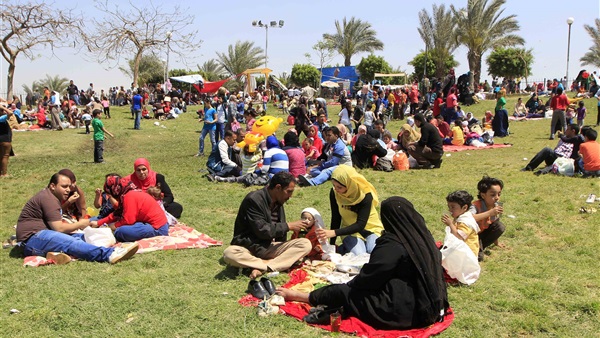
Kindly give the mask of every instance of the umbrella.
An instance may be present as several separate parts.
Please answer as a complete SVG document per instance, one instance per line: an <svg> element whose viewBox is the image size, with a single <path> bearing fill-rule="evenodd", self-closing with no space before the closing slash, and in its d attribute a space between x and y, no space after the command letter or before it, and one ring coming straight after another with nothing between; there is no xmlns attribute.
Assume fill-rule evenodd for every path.
<svg viewBox="0 0 600 338"><path fill-rule="evenodd" d="M335 82L331 81L326 81L322 83L321 84L322 87L333 88L338 88L339 86L339 84Z"/></svg>

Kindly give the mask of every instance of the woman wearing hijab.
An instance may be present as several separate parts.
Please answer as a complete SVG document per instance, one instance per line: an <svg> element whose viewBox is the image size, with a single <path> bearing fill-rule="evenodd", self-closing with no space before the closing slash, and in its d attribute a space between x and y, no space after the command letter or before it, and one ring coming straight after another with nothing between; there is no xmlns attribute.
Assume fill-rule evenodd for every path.
<svg viewBox="0 0 600 338"><path fill-rule="evenodd" d="M352 140L352 136L349 132L348 130L350 130L345 125L340 123L340 124L337 125L337 127L340 131L340 139L342 139L346 145L350 145Z"/></svg>
<svg viewBox="0 0 600 338"><path fill-rule="evenodd" d="M375 208L379 202L376 190L369 182L352 167L340 164L332 173L332 181L333 187L330 193L330 203L332 215L330 230L318 229L317 234L320 240L331 238L330 243L334 245L336 236L344 236L340 250L342 254L351 252L357 255L372 252L376 239L380 237L383 230L383 226Z"/></svg>
<svg viewBox="0 0 600 338"><path fill-rule="evenodd" d="M159 186L163 195L163 203L165 210L175 217L179 219L181 216L183 209L182 205L174 201L174 197L168 184L167 184L163 175L152 171L148 160L144 158L138 158L134 163L134 173L127 176L125 178L130 181L139 189L145 192L149 186Z"/></svg>
<svg viewBox="0 0 600 338"><path fill-rule="evenodd" d="M398 142L400 149L406 152L408 151L408 146L412 143L419 141L421 136L419 132L418 132L408 124L404 124L401 128L397 138L398 138Z"/></svg>
<svg viewBox="0 0 600 338"><path fill-rule="evenodd" d="M378 142L381 133L376 129L369 129L367 133L358 137L353 151L351 155L353 164L359 169L372 168L374 164L373 156L382 157L387 156L387 149Z"/></svg>
<svg viewBox="0 0 600 338"><path fill-rule="evenodd" d="M109 225L114 232L115 239L120 242L132 242L145 238L149 238L157 236L168 236L169 224L164 211L150 194L137 189L136 185L127 178L122 178L117 175L107 175L103 190L118 201L118 205L114 211L106 217L99 220L90 222L90 226L95 227L105 225Z"/></svg>
<svg viewBox="0 0 600 338"><path fill-rule="evenodd" d="M441 264L441 254L425 224L423 217L416 211L411 203L402 197L391 197L381 204L381 218L386 232L377 240L377 245L371 254L369 262L363 266L359 274L351 281L346 284L336 284L323 287L309 294L282 288L276 289L286 300L309 303L313 306L325 305L329 308L343 307L344 316L354 316L376 329L402 330L425 327L442 320L449 306Z"/></svg>
<svg viewBox="0 0 600 338"><path fill-rule="evenodd" d="M71 180L70 193L68 199L62 203L63 214L75 218L77 221L84 217L87 213L86 203L85 199L85 195L82 189L77 186L76 177L74 173L69 169L64 168L57 173L66 176Z"/></svg>

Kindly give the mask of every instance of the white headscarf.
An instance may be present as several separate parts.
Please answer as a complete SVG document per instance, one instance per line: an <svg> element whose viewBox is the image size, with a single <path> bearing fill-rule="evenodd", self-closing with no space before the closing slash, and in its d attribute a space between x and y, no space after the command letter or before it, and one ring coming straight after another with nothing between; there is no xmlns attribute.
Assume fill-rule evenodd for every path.
<svg viewBox="0 0 600 338"><path fill-rule="evenodd" d="M306 212L311 214L314 217L315 221L315 226L317 226L319 228L324 228L324 223L321 215L316 209L312 208L309 207L302 210L301 215Z"/></svg>

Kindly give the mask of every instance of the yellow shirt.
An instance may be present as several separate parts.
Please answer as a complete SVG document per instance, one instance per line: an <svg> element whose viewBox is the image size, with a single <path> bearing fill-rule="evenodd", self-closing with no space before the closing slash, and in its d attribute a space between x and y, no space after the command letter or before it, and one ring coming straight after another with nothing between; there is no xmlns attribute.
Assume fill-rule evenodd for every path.
<svg viewBox="0 0 600 338"><path fill-rule="evenodd" d="M370 212L369 217L365 229L377 235L377 236L381 236L381 234L384 229L378 213L373 202ZM340 214L342 218L341 227L345 227L355 223L357 220L357 213L353 211L346 207L340 206L338 203ZM355 233L350 236L352 236L365 240L359 233Z"/></svg>
<svg viewBox="0 0 600 338"><path fill-rule="evenodd" d="M391 106L392 105L395 103L395 95L394 97L393 93L390 93L388 97L388 102Z"/></svg>
<svg viewBox="0 0 600 338"><path fill-rule="evenodd" d="M465 140L464 139L464 135L461 127L457 126L455 126L451 128L452 134L452 144L455 145L459 146L464 145Z"/></svg>
<svg viewBox="0 0 600 338"><path fill-rule="evenodd" d="M476 257L478 256L480 246L479 245L479 241L477 231L465 224L461 222L456 222L456 227L459 234L463 239L469 248L472 250Z"/></svg>

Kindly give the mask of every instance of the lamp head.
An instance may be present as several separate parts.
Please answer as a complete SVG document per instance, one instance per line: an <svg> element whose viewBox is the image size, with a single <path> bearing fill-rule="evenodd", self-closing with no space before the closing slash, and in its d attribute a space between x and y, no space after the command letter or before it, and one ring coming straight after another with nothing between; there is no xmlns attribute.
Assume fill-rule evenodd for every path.
<svg viewBox="0 0 600 338"><path fill-rule="evenodd" d="M172 36L172 32L170 30L169 32L167 32L166 36L169 40Z"/></svg>
<svg viewBox="0 0 600 338"><path fill-rule="evenodd" d="M284 26L284 21L283 20L279 20L279 26L280 28Z"/></svg>
<svg viewBox="0 0 600 338"><path fill-rule="evenodd" d="M252 21L252 26L257 26L257 21L255 20Z"/></svg>
<svg viewBox="0 0 600 338"><path fill-rule="evenodd" d="M573 17L569 17L567 20L567 24L570 25L572 25L574 23L574 19Z"/></svg>
<svg viewBox="0 0 600 338"><path fill-rule="evenodd" d="M263 27L264 25L260 19L258 22L258 26Z"/></svg>

